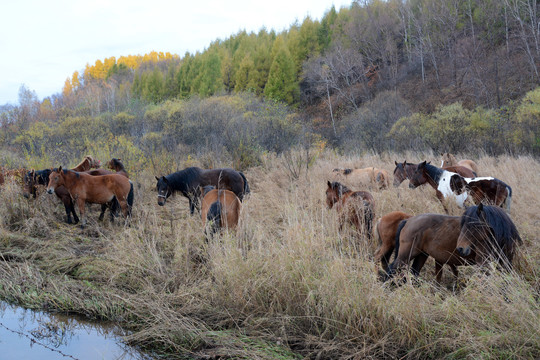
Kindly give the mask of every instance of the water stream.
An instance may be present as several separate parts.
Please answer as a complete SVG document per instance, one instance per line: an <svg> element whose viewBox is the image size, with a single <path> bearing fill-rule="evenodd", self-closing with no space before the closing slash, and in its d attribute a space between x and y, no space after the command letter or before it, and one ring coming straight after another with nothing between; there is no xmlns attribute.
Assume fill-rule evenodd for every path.
<svg viewBox="0 0 540 360"><path fill-rule="evenodd" d="M102 322L91 322L80 317L46 313L24 309L0 301L0 359L50 360L54 359L101 360L150 360L152 357L124 344L120 338L126 333L116 325Z"/></svg>

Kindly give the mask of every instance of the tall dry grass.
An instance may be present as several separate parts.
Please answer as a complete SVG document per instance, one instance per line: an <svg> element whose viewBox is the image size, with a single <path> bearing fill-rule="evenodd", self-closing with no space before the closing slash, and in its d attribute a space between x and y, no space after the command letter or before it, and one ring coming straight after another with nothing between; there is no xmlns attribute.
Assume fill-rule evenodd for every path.
<svg viewBox="0 0 540 360"><path fill-rule="evenodd" d="M23 199L17 186L9 183L0 193L0 251L5 258L0 263L0 296L9 300L54 311L71 311L117 321L134 331L128 340L133 343L173 357L296 358L536 358L540 357L540 313L539 308L540 274L539 215L540 163L529 157L476 158L482 175L496 176L512 186L514 192L511 215L525 241L518 251L514 272L503 273L493 268L488 274L474 267L461 267L458 287L446 267L442 286L435 285L432 261L428 261L418 279L397 287L379 281L373 260L376 242L357 238L350 227L338 232L336 212L325 208L324 193L332 168L378 166L392 172L395 160L421 161L426 159L417 154L345 157L326 152L306 171L290 175L284 159L268 156L261 166L245 171L253 193L244 201L240 226L236 233L226 233L209 242L205 241L199 216L190 217L186 198L179 196L170 198L165 207L158 207L153 174L143 171L135 175L136 193L134 216L129 225L93 221L83 230L63 223L64 209L55 197L44 194L34 201ZM395 209L415 214L444 211L431 188L408 189L405 182L398 188L372 192L376 201L376 218ZM98 207L92 205L89 218L97 219ZM450 205L450 213L460 216L462 209ZM428 154L427 160L439 163L438 158Z"/></svg>

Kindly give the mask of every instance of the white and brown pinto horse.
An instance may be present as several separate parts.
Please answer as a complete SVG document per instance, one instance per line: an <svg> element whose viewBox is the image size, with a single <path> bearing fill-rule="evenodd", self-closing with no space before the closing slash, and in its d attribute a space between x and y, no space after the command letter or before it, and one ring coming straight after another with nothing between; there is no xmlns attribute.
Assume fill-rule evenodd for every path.
<svg viewBox="0 0 540 360"><path fill-rule="evenodd" d="M436 190L438 198L442 203L444 198L454 197L458 206L463 207L466 199L470 196L475 204L481 203L503 207L504 204L508 213L511 205L512 188L502 181L492 177L481 177L471 178L463 177L456 173L441 169L429 164L425 161L418 165L416 170L410 179L410 184L413 188L419 186L427 182Z"/></svg>
<svg viewBox="0 0 540 360"><path fill-rule="evenodd" d="M373 167L357 169L345 169L337 168L333 170L334 181L345 183L345 184L359 188L372 187L380 190L389 188L389 176L386 170Z"/></svg>
<svg viewBox="0 0 540 360"><path fill-rule="evenodd" d="M441 167L444 168L452 166L462 166L467 168L471 170L477 175L478 175L478 166L473 160L465 159L458 161L457 160L452 154L448 153L443 153L442 155L441 153L442 159Z"/></svg>

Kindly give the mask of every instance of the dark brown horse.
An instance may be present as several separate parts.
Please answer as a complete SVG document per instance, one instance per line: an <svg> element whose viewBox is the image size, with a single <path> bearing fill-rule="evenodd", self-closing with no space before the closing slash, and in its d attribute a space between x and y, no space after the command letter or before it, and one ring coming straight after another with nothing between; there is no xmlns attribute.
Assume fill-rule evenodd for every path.
<svg viewBox="0 0 540 360"><path fill-rule="evenodd" d="M394 177L393 186L397 187L404 181L407 179L411 179L419 164L408 163L405 161L402 163L398 163L395 161L396 166L393 173ZM460 166L449 166L442 168L448 171L457 173L465 177L475 177L476 175L473 171L466 167Z"/></svg>
<svg viewBox="0 0 540 360"><path fill-rule="evenodd" d="M207 220L210 224L210 235L212 235L224 228L234 229L237 227L240 215L241 207L241 203L237 196L232 191L226 190L211 189L204 194L201 204L201 214L203 226L206 230L206 226Z"/></svg>
<svg viewBox="0 0 540 360"><path fill-rule="evenodd" d="M375 213L375 202L373 197L368 191L356 191L354 192L338 182L333 182L327 181L326 202L329 209L332 209L335 205L339 218L339 229L342 230L345 221L355 226L359 233L364 229L369 240L372 238L372 224Z"/></svg>
<svg viewBox="0 0 540 360"><path fill-rule="evenodd" d="M167 199L173 194L178 191L189 200L190 212L193 215L195 208L199 206L200 188L210 184L218 189L229 190L233 192L241 201L250 191L248 183L243 173L229 168L207 170L196 167L192 167L161 177L156 177L157 182L156 187L158 194L158 205L164 206Z"/></svg>
<svg viewBox="0 0 540 360"><path fill-rule="evenodd" d="M496 260L504 269L511 269L516 247L516 244L522 244L522 240L515 225L510 218L501 208L494 206L485 206L481 203L477 206L471 206L466 210L461 219L461 227L457 243L457 252L463 256L471 256L475 253L476 264L483 265L490 260Z"/></svg>
<svg viewBox="0 0 540 360"><path fill-rule="evenodd" d="M377 222L376 229L376 233L378 237L379 246L375 253L374 258L376 263L380 261L382 267L385 272L388 272L388 265L390 261L390 258L395 248L395 243L396 233L400 222L411 217L412 215L399 211L394 211L385 215Z"/></svg>
<svg viewBox="0 0 540 360"><path fill-rule="evenodd" d="M435 259L435 270L437 282L440 283L442 276L442 267L445 263L450 266L456 279L457 279L458 273L456 266L470 264L474 262L475 255L472 251L467 257L463 257L458 254L456 248L457 243L460 232L460 225L461 217L436 214L424 214L415 216L401 222L396 233L396 257L393 263L388 267L388 274L390 278L402 267L406 265L412 260L414 261L411 267L413 274L417 276L430 255Z"/></svg>
<svg viewBox="0 0 540 360"><path fill-rule="evenodd" d="M99 176L92 176L88 174L69 170L63 170L60 166L57 170L53 170L49 176L49 183L47 187L47 193L52 194L57 187L64 186L77 204L82 218L81 226L86 226L85 203L111 204L116 198L126 218L130 216L133 203L133 194L132 190L133 186L125 176L115 174ZM113 220L113 216L111 211L111 220Z"/></svg>
<svg viewBox="0 0 540 360"><path fill-rule="evenodd" d="M49 177L52 170L50 169L46 169L42 170L33 170L24 174L23 187L23 195L26 199L32 196L36 199L37 193L37 186L40 185L47 186L49 182ZM62 186L58 186L54 191L57 196L62 202L64 205L67 217L67 223L78 223L79 219L75 211L72 199L68 191ZM71 170L79 172L85 171L89 171L93 168L97 168L101 166L101 162L88 155L83 158L83 160Z"/></svg>
<svg viewBox="0 0 540 360"><path fill-rule="evenodd" d="M111 160L107 162L107 167L112 170L117 171L115 172L123 175L129 178L129 175L120 159L118 158L112 158Z"/></svg>

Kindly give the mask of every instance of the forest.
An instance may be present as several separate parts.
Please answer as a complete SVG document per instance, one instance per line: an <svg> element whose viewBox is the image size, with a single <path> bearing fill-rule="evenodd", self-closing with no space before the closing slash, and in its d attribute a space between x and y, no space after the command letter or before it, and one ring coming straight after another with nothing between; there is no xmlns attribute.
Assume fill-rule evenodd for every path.
<svg viewBox="0 0 540 360"><path fill-rule="evenodd" d="M3 163L17 167L32 158L34 162L71 161L95 150L118 153L145 161L157 155L175 153L173 161L214 153L217 158L243 168L259 164L262 153L273 152L279 154L294 147L330 147L344 153L422 150L461 152L480 151L490 155L506 153L539 155L540 151L540 93L539 89L540 38L537 2L532 0L375 0L352 2L348 8L330 8L320 20L308 17L281 32L261 28L257 33L241 31L224 39L217 39L201 52L181 55L157 52L96 60L67 78L61 93L39 100L34 92L23 85L19 92L19 104L0 106L0 134Z"/></svg>

